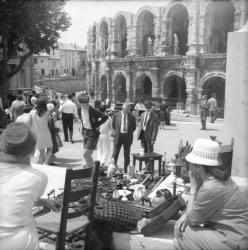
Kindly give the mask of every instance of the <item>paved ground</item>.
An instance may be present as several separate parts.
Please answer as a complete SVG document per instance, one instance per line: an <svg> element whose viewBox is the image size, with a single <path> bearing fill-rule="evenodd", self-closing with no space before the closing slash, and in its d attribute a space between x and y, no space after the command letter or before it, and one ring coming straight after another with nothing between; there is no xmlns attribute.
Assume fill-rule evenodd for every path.
<svg viewBox="0 0 248 250"><path fill-rule="evenodd" d="M207 131L200 130L200 121L198 122L172 121L170 126L166 126L165 130L160 129L157 138L154 149L154 153L155 152L163 154L166 152L166 161L170 160L178 150L178 146L181 138L184 145L188 140L190 144L193 144L194 140L199 137L203 137L208 138L212 135L219 136L224 125L219 122L215 124L211 124L207 123ZM64 142L64 145L56 155L57 157L56 162L59 166L66 167L80 167L82 163L83 148L82 137L78 130L79 124L74 124L74 137L75 143L71 144L70 142ZM138 153L140 149L140 141L137 140L137 129L134 133L134 140L133 144L131 148L131 153ZM121 150L119 157L118 163L119 167L123 167L123 151ZM62 122L58 121L58 126L61 127L61 123ZM112 154L112 144L109 152ZM94 159L96 159L96 152L94 152ZM61 131L61 137L63 140L63 134ZM32 160L35 161L36 157ZM111 156L110 154L109 160Z"/></svg>

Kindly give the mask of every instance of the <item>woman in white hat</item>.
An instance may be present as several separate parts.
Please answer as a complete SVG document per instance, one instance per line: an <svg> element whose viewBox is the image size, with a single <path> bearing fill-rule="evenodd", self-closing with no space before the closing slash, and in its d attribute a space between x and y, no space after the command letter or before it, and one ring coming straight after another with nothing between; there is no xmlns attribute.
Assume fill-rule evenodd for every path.
<svg viewBox="0 0 248 250"><path fill-rule="evenodd" d="M190 164L190 194L186 213L176 222L174 231L175 235L174 243L175 249L248 249L248 206L247 199L240 190L238 186L233 182L225 168L221 164L219 157L219 144L213 140L199 138L195 141L192 152L187 155L186 159Z"/></svg>

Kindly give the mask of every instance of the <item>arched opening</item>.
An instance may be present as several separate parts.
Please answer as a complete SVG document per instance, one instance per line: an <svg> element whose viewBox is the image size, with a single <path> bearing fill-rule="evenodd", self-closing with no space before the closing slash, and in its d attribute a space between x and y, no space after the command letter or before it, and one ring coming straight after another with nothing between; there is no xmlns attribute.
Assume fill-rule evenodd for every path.
<svg viewBox="0 0 248 250"><path fill-rule="evenodd" d="M118 16L115 22L114 33L114 37L115 52L116 52L118 57L123 58L125 57L127 48L127 26L125 18L121 15L119 16Z"/></svg>
<svg viewBox="0 0 248 250"><path fill-rule="evenodd" d="M100 31L101 47L101 57L104 58L105 58L107 54L108 44L109 33L108 32L108 24L104 21L103 21L100 26Z"/></svg>
<svg viewBox="0 0 248 250"><path fill-rule="evenodd" d="M101 78L100 83L100 97L101 101L105 101L107 98L107 78L104 74Z"/></svg>
<svg viewBox="0 0 248 250"><path fill-rule="evenodd" d="M162 92L163 98L167 99L167 100L170 105L171 109L185 109L185 106L187 97L186 88L186 84L185 79L176 75L172 75L165 79Z"/></svg>
<svg viewBox="0 0 248 250"><path fill-rule="evenodd" d="M151 100L152 96L152 82L150 78L146 75L144 74L137 78L136 83L136 89L135 96L137 100Z"/></svg>
<svg viewBox="0 0 248 250"><path fill-rule="evenodd" d="M127 98L126 87L126 81L125 77L121 74L120 74L118 75L117 75L114 81L115 91L115 99L122 103L124 103L125 102Z"/></svg>
<svg viewBox="0 0 248 250"><path fill-rule="evenodd" d="M181 4L174 4L176 5L172 6L168 13L167 20L167 26L166 28L167 32L167 36L169 39L168 43L170 48L171 54L174 54L185 55L188 50L188 46L187 45L188 41L188 37L189 17L188 12L185 6Z"/></svg>
<svg viewBox="0 0 248 250"><path fill-rule="evenodd" d="M136 45L136 54L140 56L149 56L153 55L153 49L155 37L154 32L154 18L153 14L149 11L148 10L144 10L139 16L137 21L136 32L136 36L137 40Z"/></svg>
<svg viewBox="0 0 248 250"><path fill-rule="evenodd" d="M235 10L232 2L227 0L228 1L211 1L208 5L206 9L205 18L205 41L207 48L207 53L226 53L227 47L227 36L228 32L234 31L234 14Z"/></svg>
<svg viewBox="0 0 248 250"><path fill-rule="evenodd" d="M210 98L212 93L214 93L216 94L216 98L219 110L218 118L219 117L224 118L224 114L225 98L225 79L221 77L209 77L204 83L202 87L203 91L202 92L202 96L203 94L207 95L208 98Z"/></svg>

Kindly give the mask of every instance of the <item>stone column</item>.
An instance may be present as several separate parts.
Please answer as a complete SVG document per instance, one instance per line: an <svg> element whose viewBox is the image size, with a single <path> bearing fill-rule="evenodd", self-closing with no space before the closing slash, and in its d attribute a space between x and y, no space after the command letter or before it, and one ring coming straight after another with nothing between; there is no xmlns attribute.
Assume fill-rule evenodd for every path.
<svg viewBox="0 0 248 250"><path fill-rule="evenodd" d="M105 73L106 71L107 81L107 98L112 101L113 94L112 93L112 77L111 70L108 64L106 62Z"/></svg>
<svg viewBox="0 0 248 250"><path fill-rule="evenodd" d="M133 85L132 70L128 67L127 66L126 73L126 86L127 100L128 102L132 102L134 101L133 98Z"/></svg>
<svg viewBox="0 0 248 250"><path fill-rule="evenodd" d="M193 90L195 86L196 76L196 61L195 57L190 57L187 61L185 66L186 68L185 76L186 86L187 99L186 102L186 110L191 113L195 113L196 112L195 109L193 102Z"/></svg>
<svg viewBox="0 0 248 250"><path fill-rule="evenodd" d="M152 75L152 79L150 80L154 81L152 83L152 97L158 97L162 96L160 94L160 84L158 80L158 70L160 70L156 67L152 67L154 68L150 68L150 71Z"/></svg>
<svg viewBox="0 0 248 250"><path fill-rule="evenodd" d="M247 0L243 0L241 6L241 19L240 21L241 27L244 26L246 21L247 21L248 17L248 2Z"/></svg>
<svg viewBox="0 0 248 250"><path fill-rule="evenodd" d="M199 51L199 19L200 7L199 2L201 1L193 1L192 5L193 13L192 11L193 15L191 16L189 16L189 31L188 40L189 50L187 53L187 55L198 55Z"/></svg>
<svg viewBox="0 0 248 250"><path fill-rule="evenodd" d="M225 98L225 115L223 133L221 141L225 142L225 144L230 144L231 138L234 138L233 158L232 165L232 177L237 180L237 183L245 188L248 193L248 152L248 85L248 62L247 58L248 52L248 20L245 26L237 32L232 32L228 33L226 77Z"/></svg>

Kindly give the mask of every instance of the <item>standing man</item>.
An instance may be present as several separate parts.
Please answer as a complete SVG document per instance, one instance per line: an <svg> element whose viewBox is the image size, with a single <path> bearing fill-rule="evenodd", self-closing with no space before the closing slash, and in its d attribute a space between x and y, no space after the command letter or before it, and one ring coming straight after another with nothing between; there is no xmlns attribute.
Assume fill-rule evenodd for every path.
<svg viewBox="0 0 248 250"><path fill-rule="evenodd" d="M141 140L141 144L144 148L145 153L148 153L153 152L154 146L154 145L158 131L159 125L159 120L156 113L152 108L152 102L148 100L149 101L145 101L144 105L146 109L146 111L141 114L140 122L137 137L138 135L138 140Z"/></svg>
<svg viewBox="0 0 248 250"><path fill-rule="evenodd" d="M209 105L208 106L207 96L205 95L203 95L201 100L200 103L200 113L201 123L202 127L201 130L206 130L206 120L208 115L208 111Z"/></svg>
<svg viewBox="0 0 248 250"><path fill-rule="evenodd" d="M121 147L123 144L124 154L124 172L127 173L127 168L130 162L130 151L131 145L133 141L133 132L135 131L136 127L136 120L134 116L130 113L130 106L128 103L124 103L122 107L122 111L121 111L117 113L113 116L112 126L114 131L114 140L113 138L114 145L112 158L113 157L115 161L116 164L118 159L118 158Z"/></svg>
<svg viewBox="0 0 248 250"><path fill-rule="evenodd" d="M18 94L15 101L12 102L10 109L10 118L12 121L16 121L17 117L23 114L24 112L25 102L23 101L23 97L22 95L18 93Z"/></svg>
<svg viewBox="0 0 248 250"><path fill-rule="evenodd" d="M211 94L211 98L208 99L209 111L210 119L210 123L214 123L215 119L216 121L217 115L217 110L218 106L217 105L216 95L217 94L213 93Z"/></svg>
<svg viewBox="0 0 248 250"><path fill-rule="evenodd" d="M70 142L73 143L74 143L73 138L73 117L75 116L77 120L78 116L77 111L77 107L75 103L73 102L72 101L73 95L69 93L67 101L62 105L60 106L59 111L61 114L62 112L62 120L64 135L64 141L68 142L68 131L69 129L69 134Z"/></svg>
<svg viewBox="0 0 248 250"><path fill-rule="evenodd" d="M82 94L78 96L79 106L80 104L80 106L78 110L78 115L81 120L82 124L82 131L84 146L85 151L84 152L84 158L86 163L86 167L94 167L94 162L92 156L93 152L96 148L99 136L99 126L103 124L108 118L108 116L90 106L89 103L90 100L89 96L85 94Z"/></svg>

